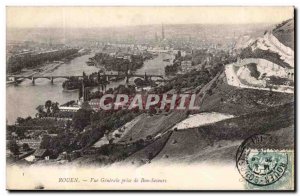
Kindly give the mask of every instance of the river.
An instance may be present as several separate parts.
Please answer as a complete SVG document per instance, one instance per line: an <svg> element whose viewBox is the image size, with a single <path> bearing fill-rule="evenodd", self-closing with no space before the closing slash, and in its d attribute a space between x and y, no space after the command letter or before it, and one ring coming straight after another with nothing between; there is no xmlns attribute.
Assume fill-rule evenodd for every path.
<svg viewBox="0 0 300 196"><path fill-rule="evenodd" d="M54 84L51 84L50 80L46 79L39 79L35 80L35 85L32 85L31 80L25 80L17 86L11 85L6 85L6 119L8 124L13 124L17 117L25 117L30 116L34 117L36 113L36 107L39 105L43 105L48 100L54 101L62 104L68 101L78 99L78 90L70 91L64 91L62 87L62 83L66 80L58 78L54 80ZM98 68L91 66L87 66L86 63L90 57L94 56L94 54L89 54L74 58L68 63L64 63L50 73L44 75L81 75L83 71L88 74L98 71ZM143 74L146 72L149 74L164 74L164 67L171 63L163 61L163 59L168 58L173 59L173 56L169 54L160 54L153 59L145 61L143 67L136 71L137 74ZM117 85L121 84L125 84L125 79L124 81L114 82L108 85L107 88L119 86Z"/></svg>

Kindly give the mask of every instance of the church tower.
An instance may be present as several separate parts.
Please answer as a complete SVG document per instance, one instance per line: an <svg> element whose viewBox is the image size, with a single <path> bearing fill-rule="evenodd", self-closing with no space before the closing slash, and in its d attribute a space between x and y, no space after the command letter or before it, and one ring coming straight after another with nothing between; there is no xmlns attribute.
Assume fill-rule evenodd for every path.
<svg viewBox="0 0 300 196"><path fill-rule="evenodd" d="M165 38L164 25L162 23L162 40L166 39Z"/></svg>

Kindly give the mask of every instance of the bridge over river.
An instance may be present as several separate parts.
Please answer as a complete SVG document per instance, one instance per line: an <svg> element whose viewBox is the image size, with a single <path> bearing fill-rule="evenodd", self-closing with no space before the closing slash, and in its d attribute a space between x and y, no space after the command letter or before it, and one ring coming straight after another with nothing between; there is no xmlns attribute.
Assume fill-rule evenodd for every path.
<svg viewBox="0 0 300 196"><path fill-rule="evenodd" d="M9 81L13 81L16 85L22 82L23 80L28 79L32 81L32 84L35 84L35 80L42 78L43 79L49 79L51 82L52 85L54 83L54 79L59 78L69 79L72 78L79 78L77 79L83 78L83 75L58 75L48 76L44 75L40 76L24 76L12 75L8 75L7 77ZM165 81L163 75L153 74L149 74L149 75L145 73L146 74L104 74L100 75L101 80L102 79L105 79L105 81L109 81L113 79L114 78L126 78L126 83L128 83L129 79L130 78L135 77L147 79L158 78L160 78L161 81Z"/></svg>

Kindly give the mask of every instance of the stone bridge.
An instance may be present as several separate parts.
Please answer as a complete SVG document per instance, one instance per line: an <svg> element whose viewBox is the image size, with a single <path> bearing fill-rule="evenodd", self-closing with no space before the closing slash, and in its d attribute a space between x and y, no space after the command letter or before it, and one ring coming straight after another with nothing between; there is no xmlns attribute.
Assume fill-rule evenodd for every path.
<svg viewBox="0 0 300 196"><path fill-rule="evenodd" d="M35 80L40 78L45 79L49 79L53 85L54 79L59 78L69 79L73 77L74 78L83 78L83 76L81 75L66 75L48 76L44 76L46 75L40 76L23 76L9 75L6 77L10 80L14 81L15 84L21 83L23 80L28 79L32 81L32 84L35 84ZM114 74L104 74L100 75L101 78L105 78L106 81L108 81L112 78L117 77L125 77L126 79L126 83L128 83L129 78L133 77L137 77L147 79L155 78L159 78L163 81L165 80L163 76L164 75L159 75L151 74L149 75L145 73L146 74L120 74L122 75Z"/></svg>

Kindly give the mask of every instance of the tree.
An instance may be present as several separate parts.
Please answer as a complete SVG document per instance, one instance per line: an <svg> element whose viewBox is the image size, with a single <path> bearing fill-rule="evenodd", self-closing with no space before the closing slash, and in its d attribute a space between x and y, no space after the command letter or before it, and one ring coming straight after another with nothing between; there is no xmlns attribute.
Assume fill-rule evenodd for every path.
<svg viewBox="0 0 300 196"><path fill-rule="evenodd" d="M27 122L33 119L31 118L33 117L29 116L25 118L25 122L26 120Z"/></svg>
<svg viewBox="0 0 300 196"><path fill-rule="evenodd" d="M117 138L120 138L121 136L121 134L117 133L113 135Z"/></svg>
<svg viewBox="0 0 300 196"><path fill-rule="evenodd" d="M11 152L12 153L15 155L19 154L19 147L16 142L16 140L12 140L8 142L7 147Z"/></svg>
<svg viewBox="0 0 300 196"><path fill-rule="evenodd" d="M83 84L86 84L87 80L88 82L88 77L84 71L83 74Z"/></svg>
<svg viewBox="0 0 300 196"><path fill-rule="evenodd" d="M59 111L59 106L58 108L59 103L57 102L52 102L51 106L51 110L52 114L58 113Z"/></svg>
<svg viewBox="0 0 300 196"><path fill-rule="evenodd" d="M81 148L82 148L88 145L90 141L90 138L88 134L84 134L84 136L83 134L80 140L80 144Z"/></svg>
<svg viewBox="0 0 300 196"><path fill-rule="evenodd" d="M210 97L212 95L212 91L213 90L209 89L208 88L207 93Z"/></svg>
<svg viewBox="0 0 300 196"><path fill-rule="evenodd" d="M44 105L40 105L35 109L39 112L36 114L36 117L42 118L41 117L45 116Z"/></svg>
<svg viewBox="0 0 300 196"><path fill-rule="evenodd" d="M47 111L47 115L49 115L51 112L51 106L52 104L51 100L47 100L45 103L45 107Z"/></svg>
<svg viewBox="0 0 300 196"><path fill-rule="evenodd" d="M177 53L177 55L175 55L175 59L177 59L181 57L181 53L180 49Z"/></svg>
<svg viewBox="0 0 300 196"><path fill-rule="evenodd" d="M70 129L72 124L72 123L69 119L65 124L65 128L68 129Z"/></svg>
<svg viewBox="0 0 300 196"><path fill-rule="evenodd" d="M87 101L82 104L82 109L85 110L91 111L92 109L91 105L90 107L89 101L88 103Z"/></svg>
<svg viewBox="0 0 300 196"><path fill-rule="evenodd" d="M24 151L29 151L30 149L29 145L27 144L29 143L23 143L22 148Z"/></svg>
<svg viewBox="0 0 300 196"><path fill-rule="evenodd" d="M101 80L100 71L97 73L97 80L98 84L99 84Z"/></svg>
<svg viewBox="0 0 300 196"><path fill-rule="evenodd" d="M16 123L20 125L21 124L25 122L25 119L21 117L19 117L16 119Z"/></svg>
<svg viewBox="0 0 300 196"><path fill-rule="evenodd" d="M152 135L148 135L146 138L146 140L152 140L153 139Z"/></svg>
<svg viewBox="0 0 300 196"><path fill-rule="evenodd" d="M140 149L140 148L144 147L144 143L145 141L143 139L139 139L136 143L137 148Z"/></svg>
<svg viewBox="0 0 300 196"><path fill-rule="evenodd" d="M44 135L40 144L40 148L43 149L48 149L50 147L51 141L51 137L48 135Z"/></svg>
<svg viewBox="0 0 300 196"><path fill-rule="evenodd" d="M149 152L147 157L149 161L154 158L153 153L151 152Z"/></svg>
<svg viewBox="0 0 300 196"><path fill-rule="evenodd" d="M90 124L91 120L92 111L90 110L80 109L74 114L73 119L73 124L74 128L80 131L82 131L86 126Z"/></svg>
<svg viewBox="0 0 300 196"><path fill-rule="evenodd" d="M109 139L109 144L112 144L114 140L114 138L110 138L112 139Z"/></svg>

